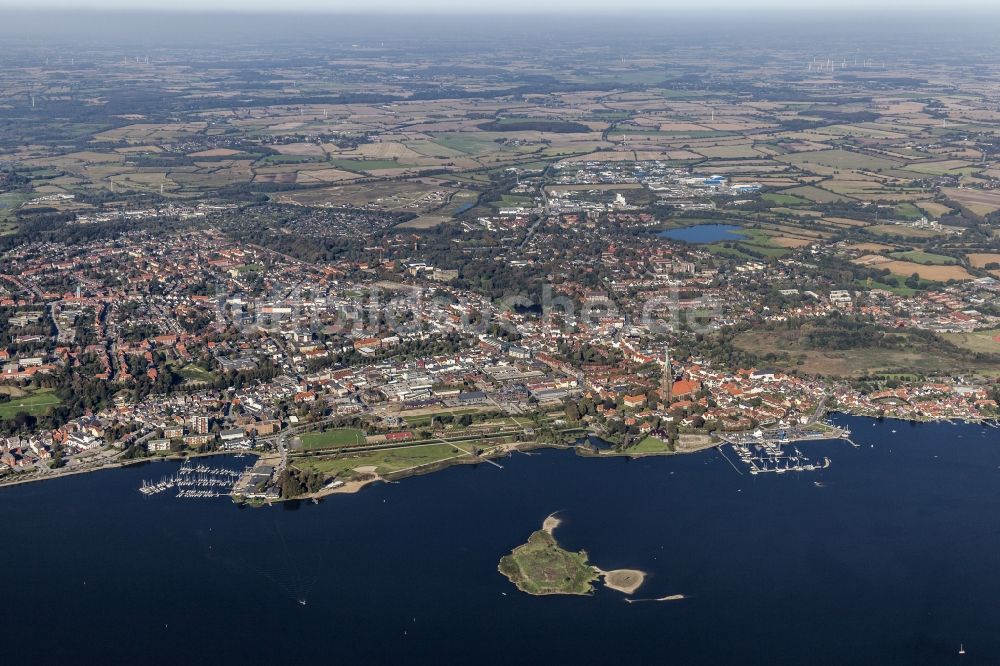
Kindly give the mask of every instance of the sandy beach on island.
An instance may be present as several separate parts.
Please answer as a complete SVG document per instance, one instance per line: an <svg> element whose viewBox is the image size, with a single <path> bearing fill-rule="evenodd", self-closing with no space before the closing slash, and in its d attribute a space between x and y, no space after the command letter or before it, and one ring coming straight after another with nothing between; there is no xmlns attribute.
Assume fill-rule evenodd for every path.
<svg viewBox="0 0 1000 666"><path fill-rule="evenodd" d="M598 574L602 576L604 585L608 588L628 594L633 594L644 582L646 574L640 570L628 569L623 569L604 571L597 567L594 567Z"/></svg>
<svg viewBox="0 0 1000 666"><path fill-rule="evenodd" d="M555 529L561 524L561 520L553 513L548 516L543 522L542 526L542 530L552 535Z"/></svg>
<svg viewBox="0 0 1000 666"><path fill-rule="evenodd" d="M625 599L626 603L653 602L663 602L684 600L686 597L682 594L675 594L658 598L640 599Z"/></svg>

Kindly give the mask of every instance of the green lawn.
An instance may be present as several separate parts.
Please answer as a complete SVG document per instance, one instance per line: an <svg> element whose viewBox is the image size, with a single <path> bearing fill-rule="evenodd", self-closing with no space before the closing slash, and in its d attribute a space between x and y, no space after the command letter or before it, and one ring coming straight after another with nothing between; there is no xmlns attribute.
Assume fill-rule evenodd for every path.
<svg viewBox="0 0 1000 666"><path fill-rule="evenodd" d="M625 451L630 454L646 454L669 453L675 450L673 446L668 442L659 438L651 436L648 436L634 446Z"/></svg>
<svg viewBox="0 0 1000 666"><path fill-rule="evenodd" d="M321 432L312 432L301 435L302 446L303 450L308 451L359 445L365 444L366 436L364 432L358 429L348 428L340 428Z"/></svg>
<svg viewBox="0 0 1000 666"><path fill-rule="evenodd" d="M340 456L308 457L294 459L294 466L303 470L310 469L334 476L338 476L361 467L375 467L377 472L382 475L418 466L425 465L465 455L453 446L445 444L431 444L429 445L416 445L392 449L378 450Z"/></svg>
<svg viewBox="0 0 1000 666"><path fill-rule="evenodd" d="M52 407L60 403L59 397L55 396L52 390L43 388L34 391L28 395L13 399L9 402L0 403L0 419L12 419L20 412L25 412L34 416L44 415Z"/></svg>

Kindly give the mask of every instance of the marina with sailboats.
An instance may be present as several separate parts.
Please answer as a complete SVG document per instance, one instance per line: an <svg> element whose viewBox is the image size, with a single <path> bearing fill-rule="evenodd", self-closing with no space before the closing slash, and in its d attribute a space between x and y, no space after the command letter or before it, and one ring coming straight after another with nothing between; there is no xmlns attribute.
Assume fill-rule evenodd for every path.
<svg viewBox="0 0 1000 666"><path fill-rule="evenodd" d="M161 477L159 481L143 480L138 491L147 496L155 495L175 489L177 490L176 497L183 498L210 498L230 495L238 481L244 472L223 467L212 467L202 464L197 466L186 463L179 468L175 474Z"/></svg>
<svg viewBox="0 0 1000 666"><path fill-rule="evenodd" d="M791 446L791 451L784 449L781 445L767 441L757 444L732 444L733 449L740 461L747 465L751 475L766 473L784 474L790 472L810 472L828 468L831 462L829 457L824 456L821 462L814 462L804 454L797 446Z"/></svg>

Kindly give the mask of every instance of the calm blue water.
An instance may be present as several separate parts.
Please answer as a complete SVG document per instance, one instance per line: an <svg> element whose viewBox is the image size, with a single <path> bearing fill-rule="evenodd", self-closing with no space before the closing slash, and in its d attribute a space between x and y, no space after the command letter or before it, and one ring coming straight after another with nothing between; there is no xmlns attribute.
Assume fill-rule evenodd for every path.
<svg viewBox="0 0 1000 666"><path fill-rule="evenodd" d="M8 624L19 636L4 646L4 663L326 663L454 663L899 664L1000 663L1000 431L976 426L920 425L841 418L853 426L860 449L835 441L799 446L809 455L830 455L834 464L820 474L747 476L738 474L716 451L674 458L594 460L554 451L502 460L505 469L462 467L292 509L239 509L227 500L184 500L136 493L140 480L166 474L171 462L0 490L6 570L2 591ZM535 598L520 593L496 571L497 561L558 509L565 521L556 534L567 548L585 548L601 568L638 567L651 573L638 596L689 595L682 602L625 604L622 594L601 588L593 597ZM960 641L969 653L958 659Z"/></svg>
<svg viewBox="0 0 1000 666"><path fill-rule="evenodd" d="M730 240L740 240L747 237L741 232L742 228L737 226L724 224L704 224L662 231L658 235L662 237L697 244L704 244Z"/></svg>

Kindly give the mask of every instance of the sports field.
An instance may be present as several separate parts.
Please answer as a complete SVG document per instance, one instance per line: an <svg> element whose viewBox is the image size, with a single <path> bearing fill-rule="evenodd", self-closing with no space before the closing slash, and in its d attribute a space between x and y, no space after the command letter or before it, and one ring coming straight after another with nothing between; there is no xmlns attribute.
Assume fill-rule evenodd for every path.
<svg viewBox="0 0 1000 666"><path fill-rule="evenodd" d="M323 432L312 432L301 435L302 450L309 451L360 445L365 444L365 434L361 430L350 428L328 430Z"/></svg>

